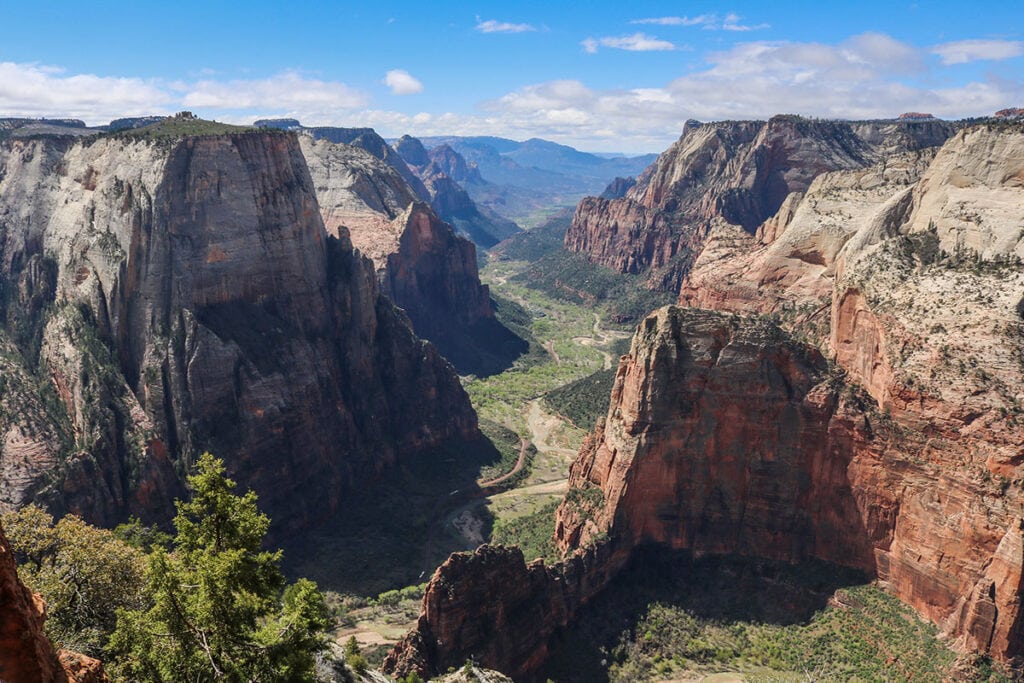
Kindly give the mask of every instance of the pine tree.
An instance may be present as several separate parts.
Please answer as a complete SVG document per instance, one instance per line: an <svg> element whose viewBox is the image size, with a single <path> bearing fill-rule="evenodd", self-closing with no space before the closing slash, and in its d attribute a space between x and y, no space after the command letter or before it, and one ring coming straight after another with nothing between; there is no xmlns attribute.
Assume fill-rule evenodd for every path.
<svg viewBox="0 0 1024 683"><path fill-rule="evenodd" d="M322 632L330 625L329 610L313 582L303 579L288 587L279 568L281 552L261 549L270 519L258 511L255 494L234 495L235 483L225 477L223 462L206 453L197 464L197 473L188 479L193 493L191 501L177 503L176 534L171 553L159 547L151 553L147 573L147 591L153 603L147 610L121 611L109 648L119 674L132 680L168 683L175 681L304 681L313 680L314 656L327 646Z"/></svg>

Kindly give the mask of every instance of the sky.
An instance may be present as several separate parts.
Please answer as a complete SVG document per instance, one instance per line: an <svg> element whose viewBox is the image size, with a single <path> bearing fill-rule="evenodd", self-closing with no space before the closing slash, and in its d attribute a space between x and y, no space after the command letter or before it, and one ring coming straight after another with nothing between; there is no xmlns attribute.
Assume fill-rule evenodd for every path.
<svg viewBox="0 0 1024 683"><path fill-rule="evenodd" d="M761 119L782 113L828 118L889 118L910 110L949 119L990 114L999 109L1024 105L1024 2L862 0L858 2L622 2L468 2L288 2L259 0L235 3L220 0L27 2L0 0L5 25L0 42L0 116L75 117L97 126L118 117L188 111L219 121L245 124L264 117L295 117L306 125L371 126L384 136L495 135L521 140L536 136L590 151L639 153L661 151L679 136L684 120Z"/></svg>

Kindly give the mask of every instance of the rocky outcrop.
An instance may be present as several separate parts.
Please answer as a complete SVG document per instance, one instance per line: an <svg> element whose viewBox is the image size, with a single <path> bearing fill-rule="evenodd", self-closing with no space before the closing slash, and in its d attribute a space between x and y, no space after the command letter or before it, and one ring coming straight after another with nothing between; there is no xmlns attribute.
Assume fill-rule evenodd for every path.
<svg viewBox="0 0 1024 683"><path fill-rule="evenodd" d="M477 166L469 162L460 154L450 146L445 143L429 149L429 161L433 166L459 184L481 185L485 182L482 177Z"/></svg>
<svg viewBox="0 0 1024 683"><path fill-rule="evenodd" d="M636 179L631 177L627 178L616 177L599 196L600 199L612 200L619 199L625 196L627 192L636 185Z"/></svg>
<svg viewBox="0 0 1024 683"><path fill-rule="evenodd" d="M378 268L383 267L389 254L394 252L401 234L392 222L419 198L395 169L361 148L302 135L299 141L315 187L317 200L325 227L329 233L338 236L346 229L354 247L364 255L370 257Z"/></svg>
<svg viewBox="0 0 1024 683"><path fill-rule="evenodd" d="M386 673L404 677L414 671L423 676L435 676L470 659L482 666L498 670L517 679L536 669L547 657L547 639L570 621L580 607L604 588L621 565L622 559L606 544L587 549L566 562L548 568L540 559L527 565L520 549L484 545L472 553L453 554L434 574L425 591L422 610L417 626L388 656L383 667Z"/></svg>
<svg viewBox="0 0 1024 683"><path fill-rule="evenodd" d="M1019 453L1020 443L1000 443L949 430L941 418L918 424L885 415L830 376L815 348L791 342L774 326L707 311L670 308L659 311L642 323L629 354L620 364L605 425L582 451L571 472L571 491L600 487L604 502L592 516L581 516L567 499L558 513L557 539L563 548L570 549L601 533L632 545L649 542L706 553L731 553L796 561L812 557L869 571L966 649L986 651L1004 660L1018 656L1024 643L1020 629L1021 562L1017 560L1021 534L1020 485L979 474L999 452Z"/></svg>
<svg viewBox="0 0 1024 683"><path fill-rule="evenodd" d="M778 116L766 122L727 122L704 124L688 121L679 140L639 177L635 186L619 199L586 198L579 204L564 243L568 249L584 254L591 261L625 273L668 270L655 277L668 289L676 288L704 246L710 229L718 222L738 227L751 234L768 218L775 215L792 193L805 193L817 176L830 171L865 168L893 149L917 149L936 139L939 145L955 128L939 121L869 122L862 124L807 120L790 116Z"/></svg>
<svg viewBox="0 0 1024 683"><path fill-rule="evenodd" d="M44 632L45 604L39 595L31 593L18 577L13 552L0 526L0 679L6 683L102 683L108 680L99 661L81 654L65 650L56 651Z"/></svg>
<svg viewBox="0 0 1024 683"><path fill-rule="evenodd" d="M386 265L379 272L384 292L409 315L417 334L432 341L462 373L484 375L498 371L527 350L528 344L495 319L487 285L481 285L478 274L476 250L472 243L458 236L423 203L413 203L392 224L392 232L400 235L396 248L386 256Z"/></svg>
<svg viewBox="0 0 1024 683"><path fill-rule="evenodd" d="M302 135L299 142L310 169L325 227L335 236L347 231L355 248L372 259L383 291L408 314L418 335L433 342L461 373L483 375L502 370L528 346L495 319L487 287L480 283L474 243L455 234L451 226L439 219L431 207L419 201L395 170L363 150Z"/></svg>
<svg viewBox="0 0 1024 683"><path fill-rule="evenodd" d="M109 524L129 513L151 520L167 519L191 461L205 449L226 459L230 476L256 491L280 530L308 525L331 513L347 486L374 478L401 458L419 457L446 440L476 437L476 419L456 376L434 347L415 338L404 317L380 291L372 265L353 253L346 233L330 237L324 229L312 181L296 136L283 133L251 133L200 137L166 137L148 142L118 135L79 142L48 138L8 142L0 148L0 272L6 293L23 280L32 292L46 280L25 275L40 258L54 265L55 287L18 349L48 408L40 419L68 437L57 453L26 461L7 446L27 431L5 416L1 472L19 471L21 494L6 487L7 503L36 499L58 512L73 511L93 522ZM8 331L26 319L8 307L5 318ZM38 362L33 361L32 334L37 334ZM24 438L40 440L46 433L30 430Z"/></svg>

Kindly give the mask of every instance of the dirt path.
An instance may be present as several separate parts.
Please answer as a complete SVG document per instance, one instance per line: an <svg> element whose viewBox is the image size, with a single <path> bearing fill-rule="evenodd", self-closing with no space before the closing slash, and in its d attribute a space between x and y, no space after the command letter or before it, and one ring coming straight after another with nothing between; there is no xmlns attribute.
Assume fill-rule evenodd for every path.
<svg viewBox="0 0 1024 683"><path fill-rule="evenodd" d="M561 360L557 352L554 347L554 341L550 340L543 345L545 349L552 357L556 363L556 365L561 366Z"/></svg>
<svg viewBox="0 0 1024 683"><path fill-rule="evenodd" d="M526 456L526 452L530 444L529 441L521 437L521 446L518 459L512 470L507 473L492 479L478 482L479 488L485 488L493 486L509 479L521 470L524 464Z"/></svg>

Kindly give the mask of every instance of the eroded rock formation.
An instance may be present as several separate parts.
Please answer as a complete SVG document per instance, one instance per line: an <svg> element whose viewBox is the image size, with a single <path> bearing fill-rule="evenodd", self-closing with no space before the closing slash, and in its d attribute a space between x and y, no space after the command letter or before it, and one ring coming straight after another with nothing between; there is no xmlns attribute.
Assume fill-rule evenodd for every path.
<svg viewBox="0 0 1024 683"><path fill-rule="evenodd" d="M433 342L462 374L490 374L501 369L526 350L527 344L494 319L488 288L480 283L475 244L457 234L427 204L419 200L394 169L361 149L304 136L299 138L317 193L321 214L328 231L339 236L347 230L354 247L373 261L383 291L408 314L418 335Z"/></svg>
<svg viewBox="0 0 1024 683"><path fill-rule="evenodd" d="M812 121L790 116L778 116L766 122L685 123L681 138L639 177L636 184L619 199L585 198L578 206L565 240L566 248L586 255L591 261L626 273L665 270L655 274L660 286L675 289L703 247L708 233L714 223L726 223L752 234L762 222L776 213L792 192L804 193L817 176L833 170L864 168L892 151L941 144L955 127L940 121L854 124L826 121Z"/></svg>
<svg viewBox="0 0 1024 683"><path fill-rule="evenodd" d="M753 233L714 216L707 244L681 291L683 304L720 310L668 307L645 319L620 363L606 420L587 439L571 470L569 491L557 514L556 541L569 556L604 547L616 559L645 544L709 553L725 553L793 561L817 558L865 571L935 624L956 648L1015 663L1022 654L1021 598L1024 567L1024 429L1024 330L1020 304L1024 283L1021 207L1024 202L1024 129L1001 123L960 130L936 151L924 145L860 168L821 174L803 191L791 193ZM417 632L428 643L435 624L473 623L470 609L434 598ZM459 596L461 580L500 601L502 583L481 572L443 584L448 596ZM470 641L499 667L500 656L477 636L446 641L427 661L443 659L445 650ZM548 631L540 631L535 646L542 652Z"/></svg>
<svg viewBox="0 0 1024 683"><path fill-rule="evenodd" d="M476 437L476 418L454 372L433 347L414 337L406 319L380 291L373 265L353 252L346 233L328 236L320 216L315 188L295 135L266 132L197 137L169 136L149 142L132 134L76 141L52 138L6 141L0 148L0 275L4 284L6 329L18 347L15 377L26 393L36 394L39 411L4 415L0 471L5 504L39 500L59 512L74 511L92 522L110 524L129 512L145 519L167 519L191 460L207 448L226 460L230 475L255 491L279 527L302 527L331 513L347 485L374 477L401 457L417 457L446 440Z"/></svg>

